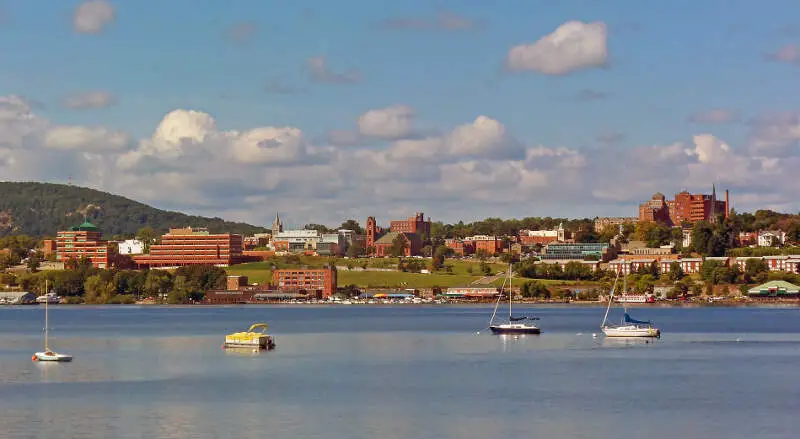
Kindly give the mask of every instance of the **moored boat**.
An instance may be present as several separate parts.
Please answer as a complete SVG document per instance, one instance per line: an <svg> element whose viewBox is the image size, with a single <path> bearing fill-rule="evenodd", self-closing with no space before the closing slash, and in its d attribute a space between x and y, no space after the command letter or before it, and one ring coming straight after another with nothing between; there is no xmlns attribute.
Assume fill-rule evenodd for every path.
<svg viewBox="0 0 800 439"><path fill-rule="evenodd" d="M608 317L611 305L614 301L615 291L620 273L618 272L611 290L606 311L601 326L602 332L608 337L641 337L660 338L661 334L660 329L654 327L650 321L642 321L632 318L627 311L627 305L628 301L622 301L624 312L622 320L619 325L608 322ZM623 295L627 295L627 286L625 273L623 276Z"/></svg>
<svg viewBox="0 0 800 439"><path fill-rule="evenodd" d="M49 348L49 321L48 304L51 300L44 300L45 306L45 317L44 340L44 351L35 353L32 357L32 361L61 362L72 362L72 356L67 354L60 354L53 351ZM52 294L48 293L48 284L46 279L45 284L45 289L46 295L44 296L50 298Z"/></svg>
<svg viewBox="0 0 800 439"><path fill-rule="evenodd" d="M257 323L250 326L247 331L239 332L226 335L223 348L248 348L264 350L270 350L275 348L275 341L273 337L266 333L268 326L264 323ZM260 328L260 331L254 331Z"/></svg>
<svg viewBox="0 0 800 439"><path fill-rule="evenodd" d="M508 296L509 300L508 319L508 323L494 323L495 319L502 296L502 292L498 297L492 316L489 323L489 329L495 334L541 334L541 329L535 325L523 322L526 320L538 320L538 317L528 316L514 316L512 313L512 298L513 292L511 287L512 265L509 264L507 276L501 288L501 292L505 290L506 281L508 284Z"/></svg>

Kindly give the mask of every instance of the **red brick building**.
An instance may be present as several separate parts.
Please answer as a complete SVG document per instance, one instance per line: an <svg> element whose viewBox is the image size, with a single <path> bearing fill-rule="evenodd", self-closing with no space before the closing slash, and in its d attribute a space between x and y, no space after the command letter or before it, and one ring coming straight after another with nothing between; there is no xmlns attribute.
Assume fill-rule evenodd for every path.
<svg viewBox="0 0 800 439"><path fill-rule="evenodd" d="M717 199L715 187L712 187L711 195L703 194L691 194L685 190L677 194L674 200L666 200L663 194L657 193L648 201L639 205L639 221L658 222L676 226L685 223L692 224L701 221L716 222L716 217L721 214L728 219L730 208L729 193L726 189L724 201Z"/></svg>
<svg viewBox="0 0 800 439"><path fill-rule="evenodd" d="M466 241L459 239L445 239L445 246L453 250L454 253L459 256L466 256L474 254L475 250L474 243L473 241Z"/></svg>
<svg viewBox="0 0 800 439"><path fill-rule="evenodd" d="M278 291L303 292L318 298L325 298L330 296L335 293L337 286L337 271L333 268L324 268L322 269L281 269L273 271L273 285Z"/></svg>
<svg viewBox="0 0 800 439"><path fill-rule="evenodd" d="M392 220L390 223L390 231L398 233L413 233L422 236L430 236L431 224L430 219L425 220L423 212L417 212L414 217L410 217L405 220Z"/></svg>
<svg viewBox="0 0 800 439"><path fill-rule="evenodd" d="M495 236L480 235L464 238L465 243L469 242L474 249L475 253L484 252L491 256L501 252L503 248L503 241Z"/></svg>
<svg viewBox="0 0 800 439"><path fill-rule="evenodd" d="M83 258L88 258L94 267L104 269L110 268L113 264L115 260L114 247L107 241L102 239L102 234L98 228L88 221L80 225L71 228L65 231L58 231L56 241L56 258L58 262L66 263L71 259L79 260Z"/></svg>
<svg viewBox="0 0 800 439"><path fill-rule="evenodd" d="M420 254L421 248L421 241L418 235L411 233L388 232L382 236L375 242L374 247L375 251L374 255L378 257L392 256L392 249L394 244L394 240L399 236L406 242L403 256L409 257Z"/></svg>
<svg viewBox="0 0 800 439"><path fill-rule="evenodd" d="M211 234L204 228L188 228L172 229L166 234L161 237L161 243L151 245L149 254L133 256L135 263L140 267L176 267L188 265L204 265L227 266L240 262L242 258L243 239L241 235L228 233L222 234Z"/></svg>
<svg viewBox="0 0 800 439"><path fill-rule="evenodd" d="M43 254L46 259L48 257L52 254L56 254L57 252L57 240L50 239L47 239L43 240Z"/></svg>
<svg viewBox="0 0 800 439"><path fill-rule="evenodd" d="M430 235L431 225L430 219L425 220L423 212L418 212L414 217L410 217L405 220L394 220L390 222L390 228L388 232L377 225L375 218L371 216L367 218L366 227L366 237L365 242L367 249L374 250L373 255L378 256L387 256L391 254L391 242L399 233L407 240L406 256L414 256L420 254L422 237ZM390 234L389 238L383 239ZM378 248L382 248L379 252Z"/></svg>

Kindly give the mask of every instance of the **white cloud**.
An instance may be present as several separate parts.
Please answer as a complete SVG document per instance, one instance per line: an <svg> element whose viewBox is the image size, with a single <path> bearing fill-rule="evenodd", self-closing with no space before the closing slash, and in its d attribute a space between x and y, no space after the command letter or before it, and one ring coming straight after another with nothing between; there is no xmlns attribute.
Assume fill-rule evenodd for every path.
<svg viewBox="0 0 800 439"><path fill-rule="evenodd" d="M300 128L279 125L221 129L212 115L191 109L178 109L167 114L148 137L134 142L129 136L109 128L55 124L34 114L28 101L16 96L0 97L0 174L4 180L64 180L71 175L75 184L88 185L161 207L268 224L275 210L288 213L300 223L317 222L333 225L347 217L365 218L367 214L421 210L438 219L453 220L492 216L556 215L635 214L636 204L655 192L708 191L713 182L720 191L728 187L738 211L759 207L759 194L770 205L796 209L800 191L791 184L775 185L776 181L794 182L794 171L800 164L800 154L788 149L778 156L768 149L756 154L745 152L711 134L699 134L685 141L614 149L578 149L562 146L526 145L513 137L503 123L484 115L435 136L394 140L389 145L364 143L344 148L311 142ZM785 116L760 120L756 128L780 127L754 132L781 142L792 140L796 119Z"/></svg>
<svg viewBox="0 0 800 439"><path fill-rule="evenodd" d="M116 99L114 95L106 91L96 90L97 91L92 91L74 94L65 98L64 105L73 109L82 109L105 108L113 105L116 103Z"/></svg>
<svg viewBox="0 0 800 439"><path fill-rule="evenodd" d="M790 112L781 112L783 113L768 114L760 116L753 121L753 131L750 138L750 150L753 154L782 157L797 154L800 141L800 113Z"/></svg>
<svg viewBox="0 0 800 439"><path fill-rule="evenodd" d="M53 126L45 133L43 141L45 147L54 149L102 152L117 151L125 148L131 142L127 134L102 127L91 128L82 126Z"/></svg>
<svg viewBox="0 0 800 439"><path fill-rule="evenodd" d="M509 69L519 71L524 70L533 71L548 75L564 75L579 70L606 65L608 54L606 25L601 22L586 23L578 21L570 21L561 25L552 33L542 37L534 43L518 45L510 49L507 56L507 65Z"/></svg>
<svg viewBox="0 0 800 439"><path fill-rule="evenodd" d="M525 151L523 145L508 134L504 125L497 120L481 115L470 124L463 125L455 128L445 140L445 151L454 156L464 156L488 158L523 158Z"/></svg>
<svg viewBox="0 0 800 439"><path fill-rule="evenodd" d="M397 105L388 107L370 110L361 115L358 121L358 127L361 135L374 137L391 140L406 137L412 133L413 125L414 111L411 107L404 105Z"/></svg>
<svg viewBox="0 0 800 439"><path fill-rule="evenodd" d="M80 33L96 34L102 32L108 24L114 21L115 17L115 10L113 6L105 0L88 0L82 2L75 10L73 14L73 25L75 30Z"/></svg>

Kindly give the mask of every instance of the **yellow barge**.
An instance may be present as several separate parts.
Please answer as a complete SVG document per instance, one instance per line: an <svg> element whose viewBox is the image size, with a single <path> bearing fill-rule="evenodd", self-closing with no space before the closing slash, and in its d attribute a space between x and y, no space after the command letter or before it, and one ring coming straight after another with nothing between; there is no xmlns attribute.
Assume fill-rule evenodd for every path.
<svg viewBox="0 0 800 439"><path fill-rule="evenodd" d="M273 337L266 333L268 326L264 323L257 323L250 326L248 331L234 333L226 335L222 348L248 348L264 350L270 350L275 348L275 342ZM262 330L258 332L254 331L259 328Z"/></svg>

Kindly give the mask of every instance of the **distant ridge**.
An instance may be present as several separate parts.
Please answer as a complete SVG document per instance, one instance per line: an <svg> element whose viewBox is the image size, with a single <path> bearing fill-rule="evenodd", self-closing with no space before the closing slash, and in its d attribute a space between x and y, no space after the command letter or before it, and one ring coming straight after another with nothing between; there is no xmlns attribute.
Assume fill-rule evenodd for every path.
<svg viewBox="0 0 800 439"><path fill-rule="evenodd" d="M266 231L266 228L238 222L230 222L222 219L188 215L178 212L162 210L124 197L88 188L69 185L33 182L0 182L0 236L23 234L34 236L53 236L59 230L82 223L85 218L95 224L107 236L133 234L143 227L149 226L159 233L165 232L171 227L191 226L196 227L206 227L212 232L227 232L245 234L250 234Z"/></svg>

